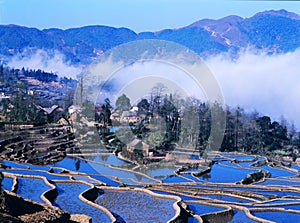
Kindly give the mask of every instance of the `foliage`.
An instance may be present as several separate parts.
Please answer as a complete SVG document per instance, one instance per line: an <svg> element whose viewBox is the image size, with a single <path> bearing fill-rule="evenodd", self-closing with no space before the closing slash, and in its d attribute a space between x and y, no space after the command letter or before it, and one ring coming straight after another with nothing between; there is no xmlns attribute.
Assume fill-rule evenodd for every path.
<svg viewBox="0 0 300 223"><path fill-rule="evenodd" d="M175 99L170 95L162 96L162 90L151 95L150 101L144 98L138 103L139 110L144 111L139 113L144 117L137 125L134 132L138 137L146 139L151 146L160 141L162 141L158 147L164 150L171 148L173 143L177 143L183 147L193 147L198 150L201 156L205 156L204 149L219 149L221 151L243 151L258 154L267 154L273 151L283 151L284 154L290 154L286 152L289 145L296 147L300 147L300 141L294 126L289 127L286 122L280 123L276 121L272 121L270 117L266 116L259 116L258 112L246 113L241 107L233 108L228 107L224 108L217 103L211 104L206 103L194 98L180 99ZM220 147L216 148L216 144L215 140L211 135L212 115L216 116L225 115L226 119L226 125L225 132L219 132L218 135L224 135L223 141ZM153 126L157 126L153 122L157 117L161 117L165 124L165 133L162 140L160 135ZM218 132L222 123L214 123ZM143 112L148 109L148 113Z"/></svg>
<svg viewBox="0 0 300 223"><path fill-rule="evenodd" d="M164 136L162 132L158 131L152 131L148 133L146 137L146 142L151 146L156 147L154 146L158 144L156 143L162 142L164 138Z"/></svg>
<svg viewBox="0 0 300 223"><path fill-rule="evenodd" d="M107 97L104 101L106 102L104 104L96 105L95 120L99 122L104 124L106 127L106 125L111 126L112 124L111 117L110 119L112 106L110 105L110 101Z"/></svg>
<svg viewBox="0 0 300 223"><path fill-rule="evenodd" d="M123 94L117 98L115 105L116 105L116 109L121 112L130 110L131 107L130 100L125 94Z"/></svg>
<svg viewBox="0 0 300 223"><path fill-rule="evenodd" d="M85 100L82 104L82 114L87 118L91 120L93 119L95 115L94 110L95 112L95 107L94 103L91 102L87 100Z"/></svg>
<svg viewBox="0 0 300 223"><path fill-rule="evenodd" d="M159 105L158 110L158 114L162 117L164 118L166 126L165 138L163 139L167 142L174 142L178 141L180 132L180 121L178 109L177 109L172 101L172 97L170 94L170 98L165 97L161 105Z"/></svg>
<svg viewBox="0 0 300 223"><path fill-rule="evenodd" d="M143 117L142 119L133 130L134 134L138 137L143 139L153 147L159 148L163 150L167 150L174 147L173 144L179 140L180 131L181 125L179 112L175 105L173 100L172 95L163 97L161 94L163 90L163 86L157 86L154 90L154 92L151 97L150 102L144 98L138 103L139 113Z"/></svg>
<svg viewBox="0 0 300 223"><path fill-rule="evenodd" d="M142 99L137 105L139 114L147 114L150 108L150 105L147 99Z"/></svg>

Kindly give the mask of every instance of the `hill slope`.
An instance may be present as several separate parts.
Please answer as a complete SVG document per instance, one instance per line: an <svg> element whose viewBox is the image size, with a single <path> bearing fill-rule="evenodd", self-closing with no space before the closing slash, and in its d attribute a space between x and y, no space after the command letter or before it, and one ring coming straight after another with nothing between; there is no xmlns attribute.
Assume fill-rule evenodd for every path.
<svg viewBox="0 0 300 223"><path fill-rule="evenodd" d="M64 30L56 29L49 29L41 30L13 25L4 25L0 26L0 54L7 56L11 56L22 52L26 49L26 54L33 52L37 49L56 50L61 52L73 63L79 63L86 64L90 63L105 51L110 49L118 45L131 41L142 39L159 39L173 41L188 47L202 55L212 54L227 51L236 52L240 49L249 46L271 53L286 52L292 51L300 46L300 16L283 10L276 11L272 11L260 12L250 18L243 18L236 16L230 16L217 20L212 20L206 19L198 21L188 26L177 29L167 29L156 32L148 32L136 33L129 29L125 28L116 28L105 26L89 26Z"/></svg>

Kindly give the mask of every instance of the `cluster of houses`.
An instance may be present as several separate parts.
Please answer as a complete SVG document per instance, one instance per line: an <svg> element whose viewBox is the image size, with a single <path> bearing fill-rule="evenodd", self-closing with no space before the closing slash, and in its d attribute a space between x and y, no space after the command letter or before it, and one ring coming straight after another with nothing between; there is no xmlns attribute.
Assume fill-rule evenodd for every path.
<svg viewBox="0 0 300 223"><path fill-rule="evenodd" d="M139 160L140 162L144 162L144 158L146 158L153 157L153 153L154 152L150 151L150 146L142 140L135 138L130 142L126 144L125 148L123 148L123 155L133 160ZM138 108L139 107L132 107L131 109L127 111L123 111L113 110L111 113L110 118L114 127L117 127L117 125L128 126L131 124L137 124L143 119L143 115L139 115ZM107 142L109 143L109 144L116 139L113 138Z"/></svg>
<svg viewBox="0 0 300 223"><path fill-rule="evenodd" d="M115 111L112 112L111 117L110 117L113 122L118 123L138 123L141 119L141 118L138 114L138 107L133 107L132 109L128 111L124 111L120 113L120 112L115 110Z"/></svg>
<svg viewBox="0 0 300 223"><path fill-rule="evenodd" d="M38 101L34 101L35 107L36 112L37 111L38 115L42 117L41 120L44 120L48 122L57 122L59 118L63 113L64 111L62 107L64 107L66 94L72 90L72 86L76 84L76 81L67 79L67 81L61 81L60 79L51 81L43 81L39 80L35 77L27 76L21 70L16 74L14 74L17 82L9 82L5 81L0 83L0 101L4 102L6 99L9 103L8 108L8 112L13 109L13 105L12 101L17 94L20 89L16 88L15 85L17 83L24 83L19 86L25 87L22 90L27 96L36 99L33 95L38 95ZM0 110L3 110L3 103L1 103ZM2 117L2 121L6 121L4 117Z"/></svg>

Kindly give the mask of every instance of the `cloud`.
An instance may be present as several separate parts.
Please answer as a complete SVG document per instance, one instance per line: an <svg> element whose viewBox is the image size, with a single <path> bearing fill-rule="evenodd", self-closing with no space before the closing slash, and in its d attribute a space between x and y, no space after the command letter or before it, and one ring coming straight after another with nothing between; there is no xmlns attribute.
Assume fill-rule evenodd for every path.
<svg viewBox="0 0 300 223"><path fill-rule="evenodd" d="M294 123L300 128L300 72L300 65L299 61L300 55L300 48L298 50L284 54L268 55L263 53L259 54L255 53L250 50L246 50L240 53L239 57L235 61L231 59L229 55L223 54L206 59L206 63L219 82L222 89L226 104L233 106L240 106L248 110L256 110L263 115L268 115L277 120L282 116Z"/></svg>
<svg viewBox="0 0 300 223"><path fill-rule="evenodd" d="M164 85L165 89L164 94L176 94L182 98L189 96L197 95L201 98L205 98L205 95L199 87L192 78L192 77L174 65L162 60L161 61L155 60L157 61L147 61L137 62L129 66L125 66L121 69L116 72L106 80L109 84L113 80L114 88L118 90L117 95L124 93L128 96L134 101L135 101L151 93L153 87L160 83Z"/></svg>
<svg viewBox="0 0 300 223"><path fill-rule="evenodd" d="M18 54L12 57L7 63L7 65L13 68L17 68L21 69L22 67L30 69L40 69L49 72L57 73L59 76L63 76L75 78L80 74L82 70L82 66L78 66L74 65L67 61L66 62L63 54L57 51L47 51L38 49L33 53L31 53L30 50L25 50L22 54ZM27 54L29 56L23 56Z"/></svg>

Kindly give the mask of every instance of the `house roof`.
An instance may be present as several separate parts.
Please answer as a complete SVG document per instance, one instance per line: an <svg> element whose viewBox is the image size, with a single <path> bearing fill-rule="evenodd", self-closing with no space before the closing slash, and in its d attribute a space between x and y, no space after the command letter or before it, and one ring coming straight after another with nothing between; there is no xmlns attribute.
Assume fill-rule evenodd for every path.
<svg viewBox="0 0 300 223"><path fill-rule="evenodd" d="M81 107L77 105L72 105L68 108L68 112L71 114L75 113L76 112L80 112L81 111Z"/></svg>
<svg viewBox="0 0 300 223"><path fill-rule="evenodd" d="M42 110L48 114L50 114L59 107L57 106L59 105L52 105L51 107L47 107L37 106L38 108Z"/></svg>
<svg viewBox="0 0 300 223"><path fill-rule="evenodd" d="M59 119L58 123L65 125L69 124L66 119L62 118L60 119Z"/></svg>
<svg viewBox="0 0 300 223"><path fill-rule="evenodd" d="M121 116L117 113L115 112L111 114L111 116L115 117L119 117Z"/></svg>
<svg viewBox="0 0 300 223"><path fill-rule="evenodd" d="M133 117L137 116L137 113L134 111L123 111L122 116L123 117Z"/></svg>
<svg viewBox="0 0 300 223"><path fill-rule="evenodd" d="M76 120L77 116L77 114L75 113L71 115L68 119L70 121L74 122Z"/></svg>

